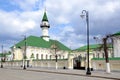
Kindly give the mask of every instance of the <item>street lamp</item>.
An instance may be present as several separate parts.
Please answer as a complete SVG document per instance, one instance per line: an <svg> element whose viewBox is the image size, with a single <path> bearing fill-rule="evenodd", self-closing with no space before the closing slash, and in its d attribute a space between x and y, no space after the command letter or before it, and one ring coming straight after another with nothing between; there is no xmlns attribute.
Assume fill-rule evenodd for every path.
<svg viewBox="0 0 120 80"><path fill-rule="evenodd" d="M1 68L3 68L3 45L1 46L2 50L1 61Z"/></svg>
<svg viewBox="0 0 120 80"><path fill-rule="evenodd" d="M24 64L23 69L26 69L26 64L25 66L26 62L26 35L24 35L25 45L24 54L23 58L24 60Z"/></svg>
<svg viewBox="0 0 120 80"><path fill-rule="evenodd" d="M86 17L87 29L87 57L88 63L86 75L91 75L89 64L89 15L88 11L84 10L82 11L82 15L80 15L83 19L85 15Z"/></svg>
<svg viewBox="0 0 120 80"><path fill-rule="evenodd" d="M56 43L56 42L50 47L53 48L55 50L55 54L56 62L56 70L58 68L57 63L57 57L58 57L56 53L57 49L57 47L55 43Z"/></svg>

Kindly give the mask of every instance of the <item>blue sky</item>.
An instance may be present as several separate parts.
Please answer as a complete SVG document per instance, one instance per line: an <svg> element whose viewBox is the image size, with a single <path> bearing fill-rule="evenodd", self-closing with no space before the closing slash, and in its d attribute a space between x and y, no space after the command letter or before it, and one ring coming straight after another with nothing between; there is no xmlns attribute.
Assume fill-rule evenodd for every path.
<svg viewBox="0 0 120 80"><path fill-rule="evenodd" d="M100 39L106 35L108 34L112 34L117 32L120 31L120 15L119 17L120 11L120 0L70 0L72 1L68 0L0 0L0 45L4 45L4 49L8 50L9 47L23 39L22 35L26 35L28 36L32 35L37 36L41 36L41 30L40 26L41 20L43 16L44 11L45 7L47 11L47 15L50 23L49 35L51 39L55 39L58 40L67 46L73 49L79 48L81 46L86 45L86 23L84 18L83 20L80 16L80 15L83 9L89 11L90 34L90 44L93 44L97 42L92 38L95 36L99 37Z"/></svg>

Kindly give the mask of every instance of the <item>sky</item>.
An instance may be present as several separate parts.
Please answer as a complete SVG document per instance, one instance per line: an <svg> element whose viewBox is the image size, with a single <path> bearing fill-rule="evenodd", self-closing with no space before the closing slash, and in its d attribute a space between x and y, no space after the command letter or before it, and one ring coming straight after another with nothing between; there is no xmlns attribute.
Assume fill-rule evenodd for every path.
<svg viewBox="0 0 120 80"><path fill-rule="evenodd" d="M72 49L76 49L87 44L86 41L86 30L87 32L86 23L86 19L85 18L81 18L80 15L82 14L82 10L85 10L89 12L89 19L90 39L90 44L94 44L98 43L92 38L94 37L99 37L99 41L101 41L101 38L108 34L113 34L120 31L120 0L0 0L0 46L2 45L4 46L4 50L9 50L9 48L15 44L20 41L24 39L23 35L29 36L32 35L40 37L42 34L40 26L41 22L45 9L46 8L48 19L50 24L49 33L50 38L59 41L68 47ZM0 50L1 52L1 48Z"/></svg>

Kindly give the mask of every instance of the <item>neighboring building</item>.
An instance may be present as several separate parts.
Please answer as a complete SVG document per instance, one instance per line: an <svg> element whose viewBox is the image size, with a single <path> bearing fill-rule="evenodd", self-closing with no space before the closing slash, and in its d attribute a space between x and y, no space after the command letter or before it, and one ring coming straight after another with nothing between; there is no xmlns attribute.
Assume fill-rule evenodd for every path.
<svg viewBox="0 0 120 80"><path fill-rule="evenodd" d="M109 37L111 40L111 46L110 51L108 48L108 60L105 60L107 59L103 57L99 58L93 58L91 61L92 66L94 70L104 70L109 73L111 72L109 71L120 71L120 32L118 32L116 33L109 36L111 37ZM110 65L109 66L107 65L109 62Z"/></svg>
<svg viewBox="0 0 120 80"><path fill-rule="evenodd" d="M74 56L74 61L75 65L73 66L76 66L78 68L84 68L82 67L87 68L87 46L83 46L79 48L74 50L73 52L75 57ZM89 57L90 61L89 59L90 63L90 68L92 68L91 61L91 59L96 58L105 58L105 53L104 52L101 44L92 44L90 45L89 46L89 55L90 53ZM113 51L112 52L113 48L112 50L112 45L109 44L108 47L108 56L111 57L112 57Z"/></svg>
<svg viewBox="0 0 120 80"><path fill-rule="evenodd" d="M114 47L114 57L120 57L120 32L116 32L118 33L113 34L112 38L113 42L113 47L114 45L113 49Z"/></svg>
<svg viewBox="0 0 120 80"><path fill-rule="evenodd" d="M10 51L5 53L0 53L0 62L1 60L6 61L11 61L12 60L12 56Z"/></svg>

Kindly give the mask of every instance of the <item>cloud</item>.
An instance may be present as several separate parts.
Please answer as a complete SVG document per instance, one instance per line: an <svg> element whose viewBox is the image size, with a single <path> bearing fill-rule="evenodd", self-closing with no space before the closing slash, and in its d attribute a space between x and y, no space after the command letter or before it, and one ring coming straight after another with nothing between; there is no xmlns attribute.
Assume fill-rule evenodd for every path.
<svg viewBox="0 0 120 80"><path fill-rule="evenodd" d="M90 43L95 43L95 41L93 39L94 36L98 36L98 35L102 36L107 34L116 32L120 30L120 22L119 24L120 19L119 12L120 14L120 9L119 4L120 6L120 1L118 0L96 0L92 1L84 0L42 0L14 0L10 3L13 5L17 6L21 9L20 11L16 9L16 10L10 12L2 11L1 9L0 14L0 24L3 26L0 26L4 31L0 31L0 34L6 35L8 38L8 33L10 37L11 35L11 39L13 39L12 35L16 34L14 38L17 39L17 35L27 33L27 35L35 35L39 36L41 35L40 25L41 19L43 15L44 8L46 7L47 11L47 15L51 26L49 32L50 36L52 39L56 39L68 46L74 49L86 44L86 23L85 19L81 19L80 16L82 10L86 10L89 11L90 37Z"/></svg>
<svg viewBox="0 0 120 80"><path fill-rule="evenodd" d="M11 3L12 5L19 6L20 9L24 11L36 10L40 9L38 8L41 7L43 3L43 0L12 0Z"/></svg>
<svg viewBox="0 0 120 80"><path fill-rule="evenodd" d="M85 35L80 35L76 34L73 27L69 25L70 26L64 26L63 28L59 28L59 32L53 33L50 34L51 38L59 41L66 45L66 46L72 48L70 49L75 49L79 47L84 45L86 40L85 41L86 37ZM58 29L58 28L57 27L57 29Z"/></svg>
<svg viewBox="0 0 120 80"><path fill-rule="evenodd" d="M0 37L1 41L0 43L4 45L6 45L7 48L11 47L13 44L13 42L17 42L23 39L21 35L25 35L26 34L27 36L32 35L38 34L40 37L40 33L41 31L39 26L40 24L41 18L40 14L41 16L43 12L39 11L34 11L18 12L14 11L10 12L8 12L0 10L0 26L1 24L0 29L1 29L0 32ZM39 32L39 34L37 33L34 32ZM35 33L32 33L33 32Z"/></svg>
<svg viewBox="0 0 120 80"><path fill-rule="evenodd" d="M74 44L71 46L75 45L74 48L77 47L78 47L82 44L86 44L86 22L84 18L83 21L80 17L81 11L84 10L84 9L89 11L89 15L90 29L90 43L96 42L93 39L93 37L98 35L102 36L108 34L113 33L119 30L120 30L120 22L119 24L120 18L118 13L120 13L120 9L119 4L120 6L120 1L116 0L112 1L114 0L105 1L101 0L102 1L96 0L92 1L84 0L77 0L71 1L67 0L61 1L63 0L48 0L43 4L47 7L47 11L52 15L53 19L50 20L55 20L50 24L54 24L57 28L56 32L62 34L58 36L58 34L54 34L52 35L56 35L60 41L61 41L67 45L69 45L69 40L73 40ZM66 30L72 27L73 28L73 32L70 32ZM71 27L66 27L66 25L71 25ZM65 28L61 27L64 26ZM62 25L62 26L59 25L63 24ZM109 31L108 29L109 27ZM51 16L50 17L51 19ZM77 44L79 45L76 45Z"/></svg>
<svg viewBox="0 0 120 80"><path fill-rule="evenodd" d="M15 12L11 12L7 13L9 12L0 11L0 16L1 20L0 21L1 27L4 31L5 32L1 31L0 33L5 33L3 32L9 33L13 33L11 34L18 33L22 32L22 33L30 29L33 29L36 25L36 23L34 19L32 19L29 17L25 18L27 17L23 17L22 18L21 13ZM32 17L32 14L31 15Z"/></svg>

